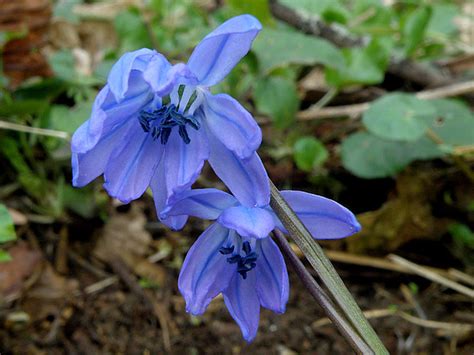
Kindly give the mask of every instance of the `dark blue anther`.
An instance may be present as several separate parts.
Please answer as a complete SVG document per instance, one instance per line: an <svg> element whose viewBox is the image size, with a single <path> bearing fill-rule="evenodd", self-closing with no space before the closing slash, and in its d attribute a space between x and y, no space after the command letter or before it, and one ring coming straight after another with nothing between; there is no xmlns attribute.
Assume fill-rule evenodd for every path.
<svg viewBox="0 0 474 355"><path fill-rule="evenodd" d="M241 275L243 279L247 279L247 273L251 270L256 267L256 262L259 255L251 250L250 242L243 242L242 249L246 256L242 256L238 253L234 254L227 258L227 262L231 264L237 263L237 272ZM226 255L230 254L235 250L233 245L229 247L222 247L218 250L221 254Z"/></svg>
<svg viewBox="0 0 474 355"><path fill-rule="evenodd" d="M144 110L140 112L138 119L141 126L144 132L150 133L154 140L160 138L161 144L166 144L174 127L178 126L178 133L186 144L190 144L190 139L186 128L186 124L197 131L200 127L199 123L193 116L186 116L177 111L176 105L172 104L170 105L163 106L158 109L151 112Z"/></svg>

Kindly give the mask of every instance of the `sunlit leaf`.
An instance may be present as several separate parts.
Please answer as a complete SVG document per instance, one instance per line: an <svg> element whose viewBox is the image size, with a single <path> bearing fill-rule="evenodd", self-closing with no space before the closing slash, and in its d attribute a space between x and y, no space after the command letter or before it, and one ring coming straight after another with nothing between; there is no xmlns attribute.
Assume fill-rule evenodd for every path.
<svg viewBox="0 0 474 355"><path fill-rule="evenodd" d="M413 54L423 39L431 17L432 11L431 7L422 6L424 7L420 7L410 14L403 28L403 36L405 44L405 53L408 57Z"/></svg>
<svg viewBox="0 0 474 355"><path fill-rule="evenodd" d="M304 171L311 172L315 168L322 165L326 161L328 157L328 152L323 143L314 137L310 136L306 136L298 139L294 145L294 160L296 164L299 169Z"/></svg>
<svg viewBox="0 0 474 355"><path fill-rule="evenodd" d="M0 205L0 243L5 243L11 241L16 240L16 235L14 227L13 221L5 205L1 204Z"/></svg>

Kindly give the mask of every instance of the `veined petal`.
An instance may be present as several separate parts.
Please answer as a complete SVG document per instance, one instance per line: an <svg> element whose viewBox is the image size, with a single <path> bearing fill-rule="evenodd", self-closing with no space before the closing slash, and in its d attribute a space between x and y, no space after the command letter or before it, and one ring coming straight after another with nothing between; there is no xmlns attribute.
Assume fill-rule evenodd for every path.
<svg viewBox="0 0 474 355"><path fill-rule="evenodd" d="M130 130L134 126L135 122L129 120L127 123L117 127L116 129L110 131L90 150L85 153L75 153L73 150L72 154L73 186L78 187L84 186L99 176L104 173L105 168L113 151L118 150L125 144L125 138Z"/></svg>
<svg viewBox="0 0 474 355"><path fill-rule="evenodd" d="M164 168L164 159L161 159L160 163L155 170L155 173L152 178L150 184L153 194L154 202L157 215L161 222L170 228L174 230L179 230L183 228L188 218L188 215L166 216L164 219L160 214L165 208L168 202L169 192L166 183L166 172Z"/></svg>
<svg viewBox="0 0 474 355"><path fill-rule="evenodd" d="M131 87L134 87L133 95L128 96L118 104L108 84L100 91L95 100L90 118L81 125L74 133L71 144L71 151L77 153L85 153L90 150L103 138L115 131L122 125L131 120L135 120L140 110L150 102L152 98L150 90L141 90L135 87L136 80L131 80ZM139 73L133 73L130 78L135 78Z"/></svg>
<svg viewBox="0 0 474 355"><path fill-rule="evenodd" d="M231 96L224 94L213 95L206 92L203 108L205 116L206 123L211 133L220 140L222 144L237 155L241 159L247 158L257 150L261 143L262 137L260 128L250 113L235 100Z"/></svg>
<svg viewBox="0 0 474 355"><path fill-rule="evenodd" d="M287 190L280 192L290 206L295 212L316 240L317 239L337 239L346 237L358 232L362 228L352 212L338 203L330 199L320 196L304 192Z"/></svg>
<svg viewBox="0 0 474 355"><path fill-rule="evenodd" d="M243 279L237 272L233 272L233 277L228 287L223 293L225 303L231 315L240 327L243 337L247 342L251 342L255 337L257 333L260 315L260 304L256 289L256 273L252 270L247 274L247 278Z"/></svg>
<svg viewBox="0 0 474 355"><path fill-rule="evenodd" d="M131 76L132 71L136 71L143 72L146 68L149 62L153 57L159 55L155 50L144 48L131 52L125 53L113 66L108 77L108 84L118 103L121 101L129 94L130 84L132 83ZM147 85L145 81L141 78L135 85L140 84L145 89Z"/></svg>
<svg viewBox="0 0 474 355"><path fill-rule="evenodd" d="M248 52L254 39L262 27L259 21L254 17L250 15L241 15L232 18L222 24L204 38L194 50L188 61L188 65L200 81L200 85L205 86L211 86L221 81Z"/></svg>
<svg viewBox="0 0 474 355"><path fill-rule="evenodd" d="M273 230L275 225L272 214L262 208L254 208L242 206L237 206L228 208L222 212L217 221L222 225L237 232L240 236L260 239L267 237L269 233Z"/></svg>
<svg viewBox="0 0 474 355"><path fill-rule="evenodd" d="M160 54L156 54L149 62L146 69L143 74L144 79L150 86L155 93L160 96L165 96L169 94L175 86L179 84L191 85L195 85L199 82L191 70L185 64L181 63L172 66L165 57Z"/></svg>
<svg viewBox="0 0 474 355"><path fill-rule="evenodd" d="M257 265L255 269L257 276L257 280L256 285L260 303L264 307L278 313L284 313L289 295L289 284L287 268L283 257L278 247L271 238L266 238L257 242L257 246L256 251L258 255Z"/></svg>
<svg viewBox="0 0 474 355"><path fill-rule="evenodd" d="M194 315L198 315L203 313L213 298L227 288L233 274L237 274L236 269L236 265L228 263L226 257L219 252L219 250L228 238L229 230L215 223L205 230L193 245L187 254L179 275L178 284L179 289L186 301L186 310Z"/></svg>
<svg viewBox="0 0 474 355"><path fill-rule="evenodd" d="M165 147L165 152L163 157L164 161L164 169L166 172L166 184L168 191L168 198L173 198L173 196L191 187L199 175L205 162L209 155L208 146L206 140L205 133L202 129L197 131L189 127L187 131L191 142L187 145L179 135L177 129L173 130Z"/></svg>
<svg viewBox="0 0 474 355"><path fill-rule="evenodd" d="M117 198L123 202L127 203L141 196L149 185L152 177L163 153L163 146L158 142L154 141L151 135L143 132L138 123L129 133L125 139L125 144L119 149L115 150L111 156L105 169L104 176L105 181L104 186L110 196Z"/></svg>
<svg viewBox="0 0 474 355"><path fill-rule="evenodd" d="M233 152L227 149L219 140L209 133L208 140L210 149L209 162L214 171L217 175L226 185L241 204L248 207L265 206L269 204L270 194L268 176L262 163L257 153L253 153L248 159L241 159Z"/></svg>
<svg viewBox="0 0 474 355"><path fill-rule="evenodd" d="M170 216L188 215L200 218L213 220L217 219L223 210L238 203L236 199L231 195L223 191L211 188L206 189L194 189L180 193L160 215L161 218L166 218Z"/></svg>

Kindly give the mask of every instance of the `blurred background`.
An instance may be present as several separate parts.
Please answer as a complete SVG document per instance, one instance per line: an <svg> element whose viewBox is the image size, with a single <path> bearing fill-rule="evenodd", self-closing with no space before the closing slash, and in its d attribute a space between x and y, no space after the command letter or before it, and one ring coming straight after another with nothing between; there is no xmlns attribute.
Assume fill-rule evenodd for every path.
<svg viewBox="0 0 474 355"><path fill-rule="evenodd" d="M144 47L155 48L173 62L186 61L194 46L210 31L231 16L251 12L265 25L249 54L214 91L230 93L252 113L263 130L264 141L259 151L272 180L281 188L299 189L333 198L356 212L364 230L347 240L323 242L326 252L392 354L474 354L474 114L474 2L467 0L205 0L58 0L0 0L0 354L115 354L200 353L348 354L350 349L290 269L291 293L287 311L284 316L262 311L258 338L248 346L219 298L212 302L204 317L189 317L177 288L177 278L184 256L192 243L208 224L193 218L182 232L169 231L157 221L150 193L126 206L109 198L101 186L102 177L82 190L71 187L70 136L88 117L94 97L105 82L111 66L123 53ZM224 188L207 166L195 186Z"/></svg>

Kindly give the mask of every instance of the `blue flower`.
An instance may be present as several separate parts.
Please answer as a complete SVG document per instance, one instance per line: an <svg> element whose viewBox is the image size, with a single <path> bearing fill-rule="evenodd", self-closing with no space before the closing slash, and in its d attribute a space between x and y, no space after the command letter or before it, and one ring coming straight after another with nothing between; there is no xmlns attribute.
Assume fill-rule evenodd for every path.
<svg viewBox="0 0 474 355"><path fill-rule="evenodd" d="M73 135L72 146L73 186L84 186L100 175L104 175L104 187L110 195L126 203L141 196L150 185L153 192L157 212L161 211L176 194L188 190L199 175L205 161L208 160L214 171L235 195L248 207L268 203L269 193L268 178L260 159L255 152L261 142L261 131L252 116L233 98L225 94L210 94L209 87L221 81L250 49L253 40L261 29L261 24L251 15L241 15L228 20L204 38L194 50L187 63L170 64L165 57L153 50L143 49L124 54L112 68L106 85L99 93L94 103L91 116ZM186 220L185 216L174 216L162 221L174 229L182 228Z"/></svg>
<svg viewBox="0 0 474 355"><path fill-rule="evenodd" d="M213 298L222 292L227 309L240 327L245 340L252 341L257 333L261 306L278 313L284 313L288 298L289 290L288 274L284 260L277 246L268 235L275 227L285 232L283 226L269 206L249 207L242 205L235 197L222 191L214 189L198 189L184 192L176 198L173 205L166 208L162 213L163 217L189 215L217 221L203 232L188 252L181 270L178 283L180 291L185 298L187 311L195 315L203 314ZM281 191L284 197L315 238L322 239L333 239L346 237L360 231L360 226L352 212L334 201L317 195L296 191Z"/></svg>

